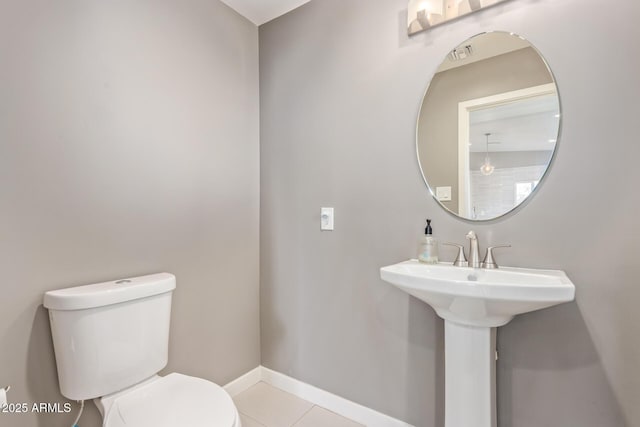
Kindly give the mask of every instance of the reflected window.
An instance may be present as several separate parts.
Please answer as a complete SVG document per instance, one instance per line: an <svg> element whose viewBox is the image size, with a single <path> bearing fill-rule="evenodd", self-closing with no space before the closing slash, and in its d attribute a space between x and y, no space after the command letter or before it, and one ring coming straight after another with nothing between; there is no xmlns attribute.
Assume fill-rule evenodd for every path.
<svg viewBox="0 0 640 427"><path fill-rule="evenodd" d="M515 192L516 204L518 204L525 200L533 191L537 185L539 181L532 181L528 182L517 182L515 188Z"/></svg>

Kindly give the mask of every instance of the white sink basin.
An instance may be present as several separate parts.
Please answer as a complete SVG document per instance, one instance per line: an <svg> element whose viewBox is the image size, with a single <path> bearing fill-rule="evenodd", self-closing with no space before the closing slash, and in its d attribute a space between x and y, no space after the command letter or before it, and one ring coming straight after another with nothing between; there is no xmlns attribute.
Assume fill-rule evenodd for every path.
<svg viewBox="0 0 640 427"><path fill-rule="evenodd" d="M440 317L462 325L493 327L501 326L509 322L515 315L548 307L573 300L575 295L575 287L563 271L503 267L491 270L457 267L449 263L429 264L420 263L416 260L410 260L381 268L381 278L432 306Z"/></svg>
<svg viewBox="0 0 640 427"><path fill-rule="evenodd" d="M573 300L575 295L575 287L563 271L501 267L491 270L457 267L449 263L423 264L414 259L380 269L381 278L432 306L440 317L444 318L445 340L445 427L497 427L496 392L495 376L497 355L496 350L496 328L509 322L515 315L548 307Z"/></svg>

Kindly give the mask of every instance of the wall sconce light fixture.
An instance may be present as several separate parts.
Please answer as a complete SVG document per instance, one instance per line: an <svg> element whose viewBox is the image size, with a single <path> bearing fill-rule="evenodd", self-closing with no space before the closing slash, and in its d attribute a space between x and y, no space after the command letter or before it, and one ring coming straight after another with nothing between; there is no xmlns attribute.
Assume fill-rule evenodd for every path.
<svg viewBox="0 0 640 427"><path fill-rule="evenodd" d="M409 0L408 5L408 32L409 36L428 29L432 27L460 17L509 0Z"/></svg>

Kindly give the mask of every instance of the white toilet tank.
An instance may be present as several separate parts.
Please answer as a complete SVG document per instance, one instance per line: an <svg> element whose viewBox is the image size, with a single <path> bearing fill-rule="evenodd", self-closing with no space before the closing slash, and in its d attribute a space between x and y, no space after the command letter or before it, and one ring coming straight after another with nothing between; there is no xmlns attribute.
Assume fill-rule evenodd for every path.
<svg viewBox="0 0 640 427"><path fill-rule="evenodd" d="M151 377L167 365L168 357L169 330L172 293L176 286L175 276L167 272L150 275L47 292L44 297L44 306L48 308L61 392L66 397L73 400L87 400L107 395L124 389Z"/></svg>

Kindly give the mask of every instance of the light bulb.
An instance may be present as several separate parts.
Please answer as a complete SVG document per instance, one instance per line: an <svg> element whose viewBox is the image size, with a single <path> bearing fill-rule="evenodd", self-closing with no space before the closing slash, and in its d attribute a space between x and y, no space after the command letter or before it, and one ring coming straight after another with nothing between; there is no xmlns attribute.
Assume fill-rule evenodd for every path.
<svg viewBox="0 0 640 427"><path fill-rule="evenodd" d="M490 163L489 158L486 158L484 164L480 167L480 171L483 175L487 176L492 174L494 171L495 167Z"/></svg>
<svg viewBox="0 0 640 427"><path fill-rule="evenodd" d="M420 11L424 10L427 14L434 15L443 15L443 0L428 0L420 3L418 10Z"/></svg>
<svg viewBox="0 0 640 427"><path fill-rule="evenodd" d="M495 167L490 163L489 152L489 137L492 133L485 133L486 141L486 154L485 161L481 167L480 166L480 171L483 175L487 176L492 174L494 171Z"/></svg>

